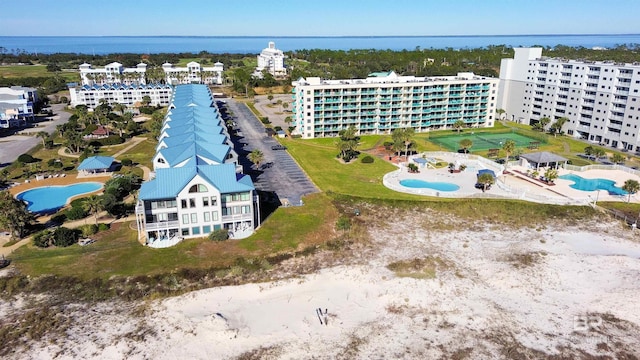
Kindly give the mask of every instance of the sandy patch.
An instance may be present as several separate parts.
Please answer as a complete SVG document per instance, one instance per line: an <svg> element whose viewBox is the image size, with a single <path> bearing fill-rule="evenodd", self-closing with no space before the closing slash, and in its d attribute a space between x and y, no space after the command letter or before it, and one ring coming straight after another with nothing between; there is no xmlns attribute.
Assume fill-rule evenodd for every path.
<svg viewBox="0 0 640 360"><path fill-rule="evenodd" d="M559 354L567 358L588 358L595 355L617 358L640 353L637 336L640 332L640 246L637 235L615 223L590 224L580 228L554 227L523 229L483 229L479 231L433 231L428 228L429 213L417 213L394 221L394 225L370 229L372 242L355 260L305 275L278 281L207 289L147 304L148 312L142 316L105 304L90 311L76 311L68 339L52 344L44 340L33 341L30 349L14 354L18 358L42 358L159 359L259 359L421 359L444 358L490 359L501 358L543 358ZM400 277L387 267L394 262L428 258L435 261L435 277ZM0 311L7 314L6 304Z"/></svg>

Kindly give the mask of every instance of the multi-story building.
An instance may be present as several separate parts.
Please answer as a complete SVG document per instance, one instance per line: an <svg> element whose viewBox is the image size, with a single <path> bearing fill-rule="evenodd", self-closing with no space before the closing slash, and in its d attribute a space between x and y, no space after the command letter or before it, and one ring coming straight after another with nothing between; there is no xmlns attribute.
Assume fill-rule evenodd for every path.
<svg viewBox="0 0 640 360"><path fill-rule="evenodd" d="M105 99L108 104L120 103L129 106L134 106L142 104L148 95L151 106L166 106L169 104L174 87L166 84L128 85L123 84L85 85L69 84L70 98L70 105L73 107L79 105L84 105L92 109L99 105L101 99Z"/></svg>
<svg viewBox="0 0 640 360"><path fill-rule="evenodd" d="M107 65L103 68L93 68L89 63L84 63L79 66L81 81L83 85L93 86L94 85L116 84L135 85L142 85L146 84L146 75L147 64L141 63L134 68L126 68L121 64L117 62L114 62Z"/></svg>
<svg viewBox="0 0 640 360"><path fill-rule="evenodd" d="M8 128L23 125L28 121L33 120L34 116L34 105L37 101L37 89L18 86L13 86L11 87L4 87L0 88L0 128Z"/></svg>
<svg viewBox="0 0 640 360"><path fill-rule="evenodd" d="M224 70L224 66L221 62L217 62L211 67L204 67L196 62L190 62L184 67L177 67L170 63L163 64L162 67L165 73L165 80L167 84L177 85L180 84L197 84L220 85L222 84L222 74Z"/></svg>
<svg viewBox="0 0 640 360"><path fill-rule="evenodd" d="M203 85L178 85L172 97L153 160L155 172L154 178L142 184L136 209L139 238L146 239L149 246L160 247L171 246L183 238L203 237L218 229L227 229L231 238L243 238L253 233L257 219L257 198L251 178L243 174L227 132L209 89Z"/></svg>
<svg viewBox="0 0 640 360"><path fill-rule="evenodd" d="M505 110L510 119L523 123L532 124L544 117L553 120L563 117L568 119L563 128L566 133L575 137L621 149L640 151L640 64L632 64L595 61L573 60L542 57L542 48L516 48L514 59L502 59L500 72L499 107Z"/></svg>
<svg viewBox="0 0 640 360"><path fill-rule="evenodd" d="M293 82L293 119L294 133L300 134L304 138L327 137L338 136L339 131L354 125L359 134L387 134L396 128L413 128L417 132L448 128L458 121L463 121L467 127L492 127L494 123L494 114L497 101L497 91L498 79L474 75L473 73L460 73L456 76L429 77L399 76L393 72L371 74L365 79L337 80L325 80L315 77L303 78Z"/></svg>
<svg viewBox="0 0 640 360"><path fill-rule="evenodd" d="M263 49L257 57L257 62L258 64L255 72L258 76L262 76L262 71L265 70L274 76L285 76L287 72L285 65L285 58L284 53L280 50L275 48L275 42L269 42L267 48Z"/></svg>

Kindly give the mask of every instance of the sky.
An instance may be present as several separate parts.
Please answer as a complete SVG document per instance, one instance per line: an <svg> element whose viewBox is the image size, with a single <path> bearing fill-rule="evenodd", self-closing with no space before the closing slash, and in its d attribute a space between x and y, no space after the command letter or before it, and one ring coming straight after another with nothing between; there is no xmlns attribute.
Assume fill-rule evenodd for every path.
<svg viewBox="0 0 640 360"><path fill-rule="evenodd" d="M351 0L125 0L31 0L27 2L6 0L0 0L0 36L159 36L164 35L187 36L423 36L446 35L528 35L551 34L640 34L640 22L636 19L640 10L640 1L634 0Z"/></svg>

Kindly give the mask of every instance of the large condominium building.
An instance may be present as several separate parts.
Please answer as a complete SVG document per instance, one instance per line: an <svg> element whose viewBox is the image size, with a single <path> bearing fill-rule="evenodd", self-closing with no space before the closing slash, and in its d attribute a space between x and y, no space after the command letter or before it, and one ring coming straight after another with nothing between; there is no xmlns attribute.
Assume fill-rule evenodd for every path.
<svg viewBox="0 0 640 360"><path fill-rule="evenodd" d="M4 87L0 88L0 128L8 128L23 125L28 121L33 119L34 115L34 105L37 100L37 89L18 86L13 86L11 87Z"/></svg>
<svg viewBox="0 0 640 360"><path fill-rule="evenodd" d="M461 120L467 127L492 127L494 123L494 114L497 101L497 89L498 79L474 75L473 73L460 73L456 76L428 77L399 76L393 72L371 74L365 79L337 80L324 80L312 77L293 82L293 105L295 133L307 138L338 136L339 131L354 125L359 134L386 134L397 128L413 128L417 132L423 132L435 129L451 128L454 123Z"/></svg>
<svg viewBox="0 0 640 360"><path fill-rule="evenodd" d="M516 48L514 59L502 59L500 74L500 100L498 107L504 109L511 119L522 123L533 124L543 117L550 118L552 122L561 117L569 118L563 128L569 135L621 149L640 151L640 64L631 64L608 62L559 59L542 57L542 48Z"/></svg>
<svg viewBox="0 0 640 360"><path fill-rule="evenodd" d="M160 247L171 246L183 238L203 237L218 229L228 229L231 238L243 238L253 233L257 219L256 215L257 205L254 186L250 177L242 173L227 132L209 89L203 85L178 85L172 97L153 160L155 177L142 185L136 210L139 238L146 239L149 246Z"/></svg>
<svg viewBox="0 0 640 360"><path fill-rule="evenodd" d="M101 100L105 99L108 104L120 103L129 106L134 106L142 104L148 95L151 106L166 106L169 104L174 87L166 84L129 85L121 84L85 85L69 84L70 98L70 104L73 108L78 105L84 105L92 109L99 105Z"/></svg>
<svg viewBox="0 0 640 360"><path fill-rule="evenodd" d="M134 68L126 68L121 64L117 62L114 62L107 65L103 68L93 68L89 63L84 63L79 66L81 81L83 85L93 86L93 85L116 84L123 84L127 85L138 84L146 84L146 78L145 76L147 64L141 63Z"/></svg>
<svg viewBox="0 0 640 360"><path fill-rule="evenodd" d="M180 84L201 84L218 85L222 84L222 74L224 70L224 66L221 62L217 62L211 67L204 67L196 62L190 62L184 67L179 67L169 63L162 64L162 67L165 73L165 80L167 84L177 85Z"/></svg>
<svg viewBox="0 0 640 360"><path fill-rule="evenodd" d="M266 70L274 76L282 76L286 75L287 71L284 60L285 58L284 53L280 50L275 48L275 42L269 42L267 48L263 49L257 57L258 64L256 69L256 73L261 75L262 70Z"/></svg>

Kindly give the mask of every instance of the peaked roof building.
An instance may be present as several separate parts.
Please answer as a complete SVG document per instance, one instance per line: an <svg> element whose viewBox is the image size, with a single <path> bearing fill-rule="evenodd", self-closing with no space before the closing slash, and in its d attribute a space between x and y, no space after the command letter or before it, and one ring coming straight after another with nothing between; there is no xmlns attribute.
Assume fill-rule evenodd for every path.
<svg viewBox="0 0 640 360"><path fill-rule="evenodd" d="M155 177L142 185L136 210L139 237L152 247L170 247L185 238L203 237L216 230L226 229L231 238L242 238L253 234L257 220L257 200L254 186L250 177L242 173L242 167L238 165L237 156L209 89L204 85L177 85L172 97L153 160Z"/></svg>

